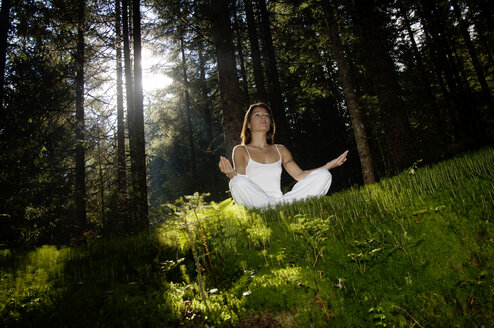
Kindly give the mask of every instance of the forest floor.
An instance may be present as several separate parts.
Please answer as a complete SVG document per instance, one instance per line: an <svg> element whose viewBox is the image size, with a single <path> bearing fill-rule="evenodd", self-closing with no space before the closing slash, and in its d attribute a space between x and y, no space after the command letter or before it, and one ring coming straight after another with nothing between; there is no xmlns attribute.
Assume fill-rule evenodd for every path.
<svg viewBox="0 0 494 328"><path fill-rule="evenodd" d="M105 240L96 238L81 246L65 247L45 246L32 250L0 250L0 326L5 327L372 327L494 327L494 149L489 148L428 167L411 168L397 176L372 185L355 188L324 197L264 211L247 211L228 200L218 204L204 202L202 195L190 196L152 211L152 217L157 220L149 234Z"/></svg>

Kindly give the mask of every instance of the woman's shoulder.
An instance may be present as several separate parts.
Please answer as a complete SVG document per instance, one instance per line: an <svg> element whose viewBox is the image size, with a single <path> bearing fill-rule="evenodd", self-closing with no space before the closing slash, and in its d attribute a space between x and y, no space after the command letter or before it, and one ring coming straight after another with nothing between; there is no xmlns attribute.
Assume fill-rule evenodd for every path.
<svg viewBox="0 0 494 328"><path fill-rule="evenodd" d="M276 147L281 151L288 151L288 148L282 144L275 144Z"/></svg>
<svg viewBox="0 0 494 328"><path fill-rule="evenodd" d="M283 160L285 160L287 158L291 157L291 154L289 150L284 145L280 144L276 144L275 146L276 146Z"/></svg>
<svg viewBox="0 0 494 328"><path fill-rule="evenodd" d="M234 154L245 154L247 155L246 145L242 144L237 144L239 145L234 146L232 152Z"/></svg>
<svg viewBox="0 0 494 328"><path fill-rule="evenodd" d="M232 151L232 157L237 166L238 165L242 163L247 163L249 156L246 149L245 145L241 144L239 144L234 147Z"/></svg>
<svg viewBox="0 0 494 328"><path fill-rule="evenodd" d="M234 151L238 148L246 150L245 149L246 145L242 144L239 144L233 147L233 151Z"/></svg>

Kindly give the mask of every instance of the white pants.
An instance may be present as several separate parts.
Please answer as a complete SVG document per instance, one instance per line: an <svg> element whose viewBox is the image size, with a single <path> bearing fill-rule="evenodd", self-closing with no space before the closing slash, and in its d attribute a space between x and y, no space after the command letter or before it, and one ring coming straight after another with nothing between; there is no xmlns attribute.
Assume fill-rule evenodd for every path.
<svg viewBox="0 0 494 328"><path fill-rule="evenodd" d="M271 197L248 177L245 175L237 175L230 180L229 186L233 199L238 203L242 204L248 208L263 208L282 203L289 203L297 200L301 200L310 197L325 195L329 190L332 180L332 174L327 170L322 168L313 171L302 180L296 183L290 192L286 193L281 197Z"/></svg>

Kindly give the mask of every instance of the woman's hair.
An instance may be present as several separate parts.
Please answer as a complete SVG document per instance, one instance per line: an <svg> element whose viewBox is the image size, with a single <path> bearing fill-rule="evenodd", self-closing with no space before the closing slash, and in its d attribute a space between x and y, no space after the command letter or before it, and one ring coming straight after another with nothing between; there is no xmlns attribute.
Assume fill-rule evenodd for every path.
<svg viewBox="0 0 494 328"><path fill-rule="evenodd" d="M242 129L241 134L241 144L244 145L249 144L252 140L252 135L248 125L251 119L254 109L260 107L265 109L268 113L270 121L270 127L267 133L266 138L267 144L273 145L274 141L274 137L276 129L274 120L271 109L267 104L262 102L258 102L250 105L245 115Z"/></svg>

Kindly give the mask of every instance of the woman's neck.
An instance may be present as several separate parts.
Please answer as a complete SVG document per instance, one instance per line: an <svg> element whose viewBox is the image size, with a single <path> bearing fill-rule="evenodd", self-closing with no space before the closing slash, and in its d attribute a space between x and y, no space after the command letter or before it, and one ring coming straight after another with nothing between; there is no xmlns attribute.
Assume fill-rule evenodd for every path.
<svg viewBox="0 0 494 328"><path fill-rule="evenodd" d="M264 133L253 133L251 143L250 141L249 146L256 147L256 148L263 149L270 145L267 144L266 138L266 134Z"/></svg>

